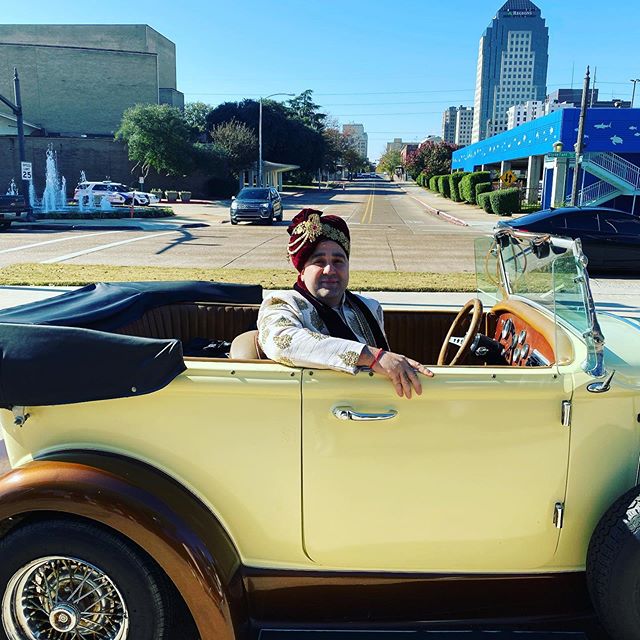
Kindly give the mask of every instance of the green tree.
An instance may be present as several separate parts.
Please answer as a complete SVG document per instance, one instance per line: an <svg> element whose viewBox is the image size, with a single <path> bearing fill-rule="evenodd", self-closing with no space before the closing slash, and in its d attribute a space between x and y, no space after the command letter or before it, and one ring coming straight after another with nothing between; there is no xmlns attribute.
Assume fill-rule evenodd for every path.
<svg viewBox="0 0 640 640"><path fill-rule="evenodd" d="M228 168L232 175L238 176L241 171L249 167L251 163L256 161L258 153L258 140L253 130L245 124L233 119L231 121L222 123L214 126L210 133L213 146L221 152L226 158Z"/></svg>
<svg viewBox="0 0 640 640"><path fill-rule="evenodd" d="M425 175L427 179L435 175L445 175L450 173L451 169L452 152L460 147L443 141L436 142L428 141L423 144L414 152L409 154L405 167L410 176L415 180L421 172Z"/></svg>
<svg viewBox="0 0 640 640"><path fill-rule="evenodd" d="M193 146L190 140L190 132L180 111L176 108L165 105L145 105L139 104L127 109L124 113L120 126L115 135L116 139L123 140L127 146L129 159L136 163L134 169L140 169L143 175L147 176L150 168L167 175L184 175L193 168Z"/></svg>
<svg viewBox="0 0 640 640"><path fill-rule="evenodd" d="M288 101L287 105L294 117L296 117L307 126L316 131L320 132L324 131L327 115L319 112L320 105L314 103L312 96L313 90L307 89L297 96Z"/></svg>
<svg viewBox="0 0 640 640"><path fill-rule="evenodd" d="M369 166L369 162L367 158L363 156L356 150L352 144L349 144L343 152L342 157L342 161L350 173L368 170Z"/></svg>
<svg viewBox="0 0 640 640"><path fill-rule="evenodd" d="M322 164L324 147L324 140L321 133L304 124L299 118L292 116L291 110L284 104L267 99L263 104L263 158L269 161L300 165L302 172L315 173ZM246 99L238 103L226 102L219 105L207 115L208 130L219 124L233 120L243 123L258 134L258 102Z"/></svg>
<svg viewBox="0 0 640 640"><path fill-rule="evenodd" d="M202 142L206 141L207 125L206 118L208 113L212 110L212 106L202 102L197 101L192 103L187 103L184 108L184 121L191 131L193 140Z"/></svg>
<svg viewBox="0 0 640 640"><path fill-rule="evenodd" d="M390 149L381 156L377 167L391 176L394 175L397 167L402 166L402 157L399 150Z"/></svg>

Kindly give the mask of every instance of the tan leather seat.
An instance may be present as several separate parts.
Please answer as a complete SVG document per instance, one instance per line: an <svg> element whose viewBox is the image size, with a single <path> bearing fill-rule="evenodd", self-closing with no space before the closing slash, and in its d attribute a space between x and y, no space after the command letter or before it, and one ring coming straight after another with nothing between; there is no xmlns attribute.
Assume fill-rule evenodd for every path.
<svg viewBox="0 0 640 640"><path fill-rule="evenodd" d="M267 359L258 342L258 330L252 330L243 333L234 338L231 344L229 356L232 359L244 360Z"/></svg>

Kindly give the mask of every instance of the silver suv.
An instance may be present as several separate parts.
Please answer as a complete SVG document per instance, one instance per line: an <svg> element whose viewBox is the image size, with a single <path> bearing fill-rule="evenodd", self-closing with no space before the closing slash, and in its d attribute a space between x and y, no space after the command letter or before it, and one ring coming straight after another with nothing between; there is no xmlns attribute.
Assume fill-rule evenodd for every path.
<svg viewBox="0 0 640 640"><path fill-rule="evenodd" d="M235 225L240 221L258 221L267 224L272 224L274 220L281 221L283 218L283 210L282 201L280 195L276 189L272 187L244 187L238 194L232 198L230 210L230 218L231 224Z"/></svg>

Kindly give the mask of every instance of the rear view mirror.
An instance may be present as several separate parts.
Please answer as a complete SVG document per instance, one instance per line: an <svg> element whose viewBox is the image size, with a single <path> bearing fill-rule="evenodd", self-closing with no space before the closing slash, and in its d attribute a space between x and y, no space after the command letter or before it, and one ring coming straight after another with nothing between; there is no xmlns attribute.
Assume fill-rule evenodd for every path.
<svg viewBox="0 0 640 640"><path fill-rule="evenodd" d="M548 242L543 242L537 243L533 240L530 244L532 253L539 259L543 259L549 256L550 251L550 247Z"/></svg>

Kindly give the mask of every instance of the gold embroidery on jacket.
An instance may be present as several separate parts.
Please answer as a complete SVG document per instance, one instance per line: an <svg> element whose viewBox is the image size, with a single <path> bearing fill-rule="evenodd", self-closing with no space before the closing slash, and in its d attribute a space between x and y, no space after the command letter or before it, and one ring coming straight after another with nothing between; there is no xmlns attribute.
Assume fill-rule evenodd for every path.
<svg viewBox="0 0 640 640"><path fill-rule="evenodd" d="M320 317L316 309L312 308L310 316L310 320L313 327L320 331L325 327L324 323Z"/></svg>
<svg viewBox="0 0 640 640"><path fill-rule="evenodd" d="M291 345L292 341L292 337L289 335L279 335L273 337L273 341L279 349L287 349Z"/></svg>
<svg viewBox="0 0 640 640"><path fill-rule="evenodd" d="M348 351L337 356L342 360L345 365L350 366L356 366L359 359L359 354L354 351Z"/></svg>
<svg viewBox="0 0 640 640"><path fill-rule="evenodd" d="M320 341L324 340L328 338L329 337L321 333L315 332L305 328L304 330L308 335L316 340Z"/></svg>

